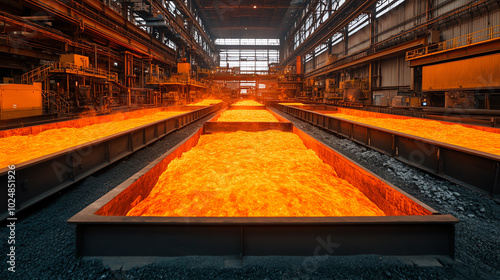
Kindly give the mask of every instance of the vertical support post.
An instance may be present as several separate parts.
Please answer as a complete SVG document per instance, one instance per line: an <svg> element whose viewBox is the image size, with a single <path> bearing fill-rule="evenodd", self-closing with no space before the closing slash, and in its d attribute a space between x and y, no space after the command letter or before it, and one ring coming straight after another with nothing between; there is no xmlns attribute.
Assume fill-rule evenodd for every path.
<svg viewBox="0 0 500 280"><path fill-rule="evenodd" d="M369 91L368 95L369 95L368 99L368 103L369 105L373 105L373 89L372 91L373 83L373 79L372 81L373 73L373 62L370 62L369 66L369 70L368 90Z"/></svg>
<svg viewBox="0 0 500 280"><path fill-rule="evenodd" d="M98 69L98 57L97 48L97 44L94 44L94 69Z"/></svg>
<svg viewBox="0 0 500 280"><path fill-rule="evenodd" d="M344 43L344 55L348 55L348 27L346 27L348 26L344 27L343 33Z"/></svg>

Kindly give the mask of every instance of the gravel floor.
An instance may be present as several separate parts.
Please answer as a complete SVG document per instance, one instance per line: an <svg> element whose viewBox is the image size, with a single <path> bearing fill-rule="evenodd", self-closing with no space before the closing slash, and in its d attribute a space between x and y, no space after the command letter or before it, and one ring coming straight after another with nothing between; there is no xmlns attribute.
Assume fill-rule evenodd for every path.
<svg viewBox="0 0 500 280"><path fill-rule="evenodd" d="M404 258L367 256L310 258L288 257L247 257L242 260L211 257L160 258L151 264L126 270L107 267L100 260L88 261L75 257L75 229L65 221L131 176L198 129L209 116L137 152L127 158L104 169L76 185L52 197L45 202L18 215L19 220L16 229L16 273L7 272L7 262L3 262L0 279L500 279L500 205L490 198L422 172L375 151L370 150L344 139L340 139L292 117L282 114L298 127L331 146L395 185L442 213L451 214L461 220L456 229L456 262L452 264L444 261L429 267L414 264ZM8 250L7 238L8 230L3 226L0 230L2 236L1 251L5 255Z"/></svg>

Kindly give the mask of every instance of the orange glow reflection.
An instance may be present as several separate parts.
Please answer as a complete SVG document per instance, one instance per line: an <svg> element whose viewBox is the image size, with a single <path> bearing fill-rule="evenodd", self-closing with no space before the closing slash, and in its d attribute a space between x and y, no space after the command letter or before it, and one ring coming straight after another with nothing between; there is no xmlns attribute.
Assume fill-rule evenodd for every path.
<svg viewBox="0 0 500 280"><path fill-rule="evenodd" d="M307 149L298 136L292 133L271 130L260 132L243 132L210 134L201 136L198 145L171 162L168 167L161 175L148 197L136 205L128 212L127 216L184 216L248 217L337 216L385 216L384 212L355 187L338 177L333 169L322 161L312 150Z"/></svg>
<svg viewBox="0 0 500 280"><path fill-rule="evenodd" d="M77 128L70 127L46 130L35 135L22 135L0 138L0 168L4 167L10 164L16 164L30 160L80 145L124 131L150 123L185 113L178 111L162 111L157 113L148 115L141 117L95 124Z"/></svg>
<svg viewBox="0 0 500 280"><path fill-rule="evenodd" d="M278 103L281 105L304 105L306 104L300 103Z"/></svg>
<svg viewBox="0 0 500 280"><path fill-rule="evenodd" d="M264 105L260 103L253 100L241 100L232 105L233 106L264 106Z"/></svg>
<svg viewBox="0 0 500 280"><path fill-rule="evenodd" d="M223 122L279 122L269 111L265 110L227 110L222 113L220 118L216 121Z"/></svg>
<svg viewBox="0 0 500 280"><path fill-rule="evenodd" d="M222 100L216 99L205 99L205 100L192 104L187 105L190 106L209 106L215 104L217 104L223 102Z"/></svg>
<svg viewBox="0 0 500 280"><path fill-rule="evenodd" d="M335 114L327 114L336 117L346 119L362 123L387 129L404 133L445 143L451 144L471 149L493 154L500 155L500 133L489 132L463 126L459 124L445 124L435 121L415 118L405 119L382 118L362 116L358 116L341 113Z"/></svg>

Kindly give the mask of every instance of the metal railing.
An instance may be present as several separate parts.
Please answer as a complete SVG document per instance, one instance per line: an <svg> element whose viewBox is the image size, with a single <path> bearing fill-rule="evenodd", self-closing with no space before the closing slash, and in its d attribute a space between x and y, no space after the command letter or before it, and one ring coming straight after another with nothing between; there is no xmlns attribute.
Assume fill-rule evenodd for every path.
<svg viewBox="0 0 500 280"><path fill-rule="evenodd" d="M118 81L117 73L111 73L101 69L94 68L82 66L67 62L56 62L49 65L45 65L26 73L21 76L21 80L22 84L31 84L35 82L40 82L44 80L49 76L51 72L65 72L69 70L75 72L76 74L91 75L104 77L110 81Z"/></svg>
<svg viewBox="0 0 500 280"><path fill-rule="evenodd" d="M500 25L499 25L488 28L445 41L435 44L430 45L422 48L411 50L406 53L406 60L409 60L439 52L446 51L478 43L500 38Z"/></svg>
<svg viewBox="0 0 500 280"><path fill-rule="evenodd" d="M21 76L21 83L24 84L33 84L34 82L38 82L42 81L48 77L49 71L51 67L51 65L44 65L42 66L37 68L30 71L26 73Z"/></svg>
<svg viewBox="0 0 500 280"><path fill-rule="evenodd" d="M50 69L50 70L56 72L65 72L69 70L74 71L78 74L90 75L99 76L105 77L107 80L116 81L117 77L116 73L110 73L105 70L100 69L96 68L81 66L76 65L72 63L66 62L55 62Z"/></svg>

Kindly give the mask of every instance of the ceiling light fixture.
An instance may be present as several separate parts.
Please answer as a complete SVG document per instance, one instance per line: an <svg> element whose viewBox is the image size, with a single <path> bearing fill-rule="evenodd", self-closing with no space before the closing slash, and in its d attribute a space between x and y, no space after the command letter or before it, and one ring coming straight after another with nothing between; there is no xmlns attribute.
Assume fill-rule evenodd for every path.
<svg viewBox="0 0 500 280"><path fill-rule="evenodd" d="M255 9L258 7L255 5L252 7Z"/></svg>

